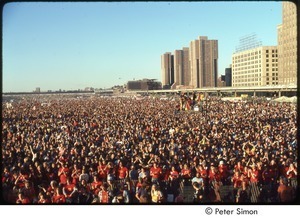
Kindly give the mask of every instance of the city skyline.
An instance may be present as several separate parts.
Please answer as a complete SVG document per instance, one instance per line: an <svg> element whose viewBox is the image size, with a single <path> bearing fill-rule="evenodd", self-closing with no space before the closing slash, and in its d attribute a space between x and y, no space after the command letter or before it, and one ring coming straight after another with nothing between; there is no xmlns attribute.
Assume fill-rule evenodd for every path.
<svg viewBox="0 0 300 219"><path fill-rule="evenodd" d="M207 36L211 39L217 39L219 45L218 76L224 73L231 63L231 56L234 52L240 37L255 32L264 45L277 45L277 25L281 23L281 2L130 2L64 3L9 3L4 6L2 32L3 30L3 92L33 91L37 86L44 90L71 90L82 89L86 87L105 88L123 84L132 79L154 78L161 82L161 64L160 56L167 51L171 52L189 46L190 40L195 39L200 35Z"/></svg>

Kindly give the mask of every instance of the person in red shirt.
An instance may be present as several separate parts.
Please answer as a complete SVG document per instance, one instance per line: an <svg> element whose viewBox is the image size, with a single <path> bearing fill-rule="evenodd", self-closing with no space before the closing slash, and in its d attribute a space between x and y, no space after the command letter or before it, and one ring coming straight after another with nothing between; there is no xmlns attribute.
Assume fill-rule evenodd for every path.
<svg viewBox="0 0 300 219"><path fill-rule="evenodd" d="M219 183L220 179L220 176L216 167L212 166L211 165L208 175L209 181L210 183L214 181L218 181Z"/></svg>
<svg viewBox="0 0 300 219"><path fill-rule="evenodd" d="M99 162L98 167L97 166L99 176L99 180L106 180L107 178L107 165L105 160L101 160L103 161Z"/></svg>
<svg viewBox="0 0 300 219"><path fill-rule="evenodd" d="M74 197L74 195L76 191L76 186L71 180L71 178L67 178L67 182L66 185L63 186L63 193L66 198L66 202L68 203L72 203L72 201Z"/></svg>
<svg viewBox="0 0 300 219"><path fill-rule="evenodd" d="M109 197L108 186L106 183L102 185L101 188L101 189L98 194L99 202L105 204L109 203Z"/></svg>
<svg viewBox="0 0 300 219"><path fill-rule="evenodd" d="M75 164L74 163L72 173L71 175L72 179L72 183L75 184L77 184L79 181L79 176L81 175L82 171L78 166L79 165Z"/></svg>
<svg viewBox="0 0 300 219"><path fill-rule="evenodd" d="M199 164L197 170L197 171L200 175L201 179L202 178L205 182L208 176L207 171L207 170L203 165Z"/></svg>
<svg viewBox="0 0 300 219"><path fill-rule="evenodd" d="M187 164L184 164L183 168L181 170L180 175L183 180L185 184L186 185L191 177L191 170Z"/></svg>
<svg viewBox="0 0 300 219"><path fill-rule="evenodd" d="M60 180L60 184L61 184L65 185L67 182L67 180L69 169L67 165L68 164L64 164L61 168L59 168L58 172L58 176Z"/></svg>
<svg viewBox="0 0 300 219"><path fill-rule="evenodd" d="M25 186L25 182L28 178L28 175L26 174L21 170L18 174L16 179L15 181L15 185L19 187L19 188L23 188Z"/></svg>
<svg viewBox="0 0 300 219"><path fill-rule="evenodd" d="M118 175L117 175L119 180L126 180L124 179L128 178L128 171L127 167L123 166L123 164L121 161L119 164L118 172L117 170Z"/></svg>
<svg viewBox="0 0 300 219"><path fill-rule="evenodd" d="M150 174L152 183L157 183L159 180L160 176L162 173L162 171L160 167L159 168L156 162L154 164L153 162L153 167L150 168Z"/></svg>
<svg viewBox="0 0 300 219"><path fill-rule="evenodd" d="M52 202L50 200L44 192L40 192L39 194L39 198L37 203L40 204L48 204Z"/></svg>
<svg viewBox="0 0 300 219"><path fill-rule="evenodd" d="M227 179L229 175L229 171L227 167L224 163L224 161L220 161L219 164L218 168L220 176L220 179L223 184L223 185L227 184Z"/></svg>
<svg viewBox="0 0 300 219"><path fill-rule="evenodd" d="M180 172L180 176L184 179L190 179L192 175L191 174L191 170L188 165L189 164L184 164L183 167Z"/></svg>
<svg viewBox="0 0 300 219"><path fill-rule="evenodd" d="M240 172L236 171L234 174L234 175L231 180L233 184L234 189L238 189L241 188L242 185L241 176Z"/></svg>
<svg viewBox="0 0 300 219"><path fill-rule="evenodd" d="M236 165L234 167L235 172L236 171L243 172L244 170L244 168L241 162L242 161L238 161Z"/></svg>
<svg viewBox="0 0 300 219"><path fill-rule="evenodd" d="M249 170L252 170L247 166L245 166L243 172L240 173L243 174L248 178L249 174L249 172L248 174Z"/></svg>
<svg viewBox="0 0 300 219"><path fill-rule="evenodd" d="M30 199L29 201L28 197L25 196L23 192L19 192L18 197L18 199L16 201L17 204L30 204Z"/></svg>
<svg viewBox="0 0 300 219"><path fill-rule="evenodd" d="M294 164L292 163L291 163L287 171L286 172L287 178L290 179L298 177L297 176L297 169L296 169Z"/></svg>
<svg viewBox="0 0 300 219"><path fill-rule="evenodd" d="M259 172L256 166L254 165L253 164L252 169L251 168L248 172L248 178L250 178L250 182L252 183L256 183L257 184L259 180Z"/></svg>
<svg viewBox="0 0 300 219"><path fill-rule="evenodd" d="M98 194L101 189L102 183L103 182L99 181L99 179L97 175L94 175L93 178L93 182L91 184L91 190L93 194L98 195Z"/></svg>
<svg viewBox="0 0 300 219"><path fill-rule="evenodd" d="M58 186L57 182L54 180L52 181L51 181L49 186L46 191L46 194L51 197L54 197L52 196L56 195L56 193Z"/></svg>
<svg viewBox="0 0 300 219"><path fill-rule="evenodd" d="M178 171L175 169L175 166L172 166L171 169L169 176L170 180L173 181L177 179L178 179L179 175Z"/></svg>
<svg viewBox="0 0 300 219"><path fill-rule="evenodd" d="M52 203L57 204L62 204L66 203L66 198L62 191L62 188L61 187L57 187L56 189L56 193L52 198Z"/></svg>

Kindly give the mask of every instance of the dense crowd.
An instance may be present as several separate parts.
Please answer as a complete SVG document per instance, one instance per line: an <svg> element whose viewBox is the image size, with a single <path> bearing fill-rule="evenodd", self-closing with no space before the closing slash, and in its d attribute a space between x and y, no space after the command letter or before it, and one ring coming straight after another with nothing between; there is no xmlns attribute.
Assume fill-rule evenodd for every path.
<svg viewBox="0 0 300 219"><path fill-rule="evenodd" d="M260 202L277 202L292 201L296 194L291 184L297 177L297 106L289 103L276 103L254 99L248 101L228 102L215 97L209 97L200 103L202 108L198 111L181 111L178 105L179 99L163 99L151 97L139 98L103 98L99 97L87 98L53 98L46 101L39 98L28 97L2 106L2 190L4 199L9 203L36 203L40 204L51 203L185 203L185 198L181 186L192 186L194 193L193 203L230 201L220 197L220 187L227 185L233 187L233 202L251 202L250 186L255 185L262 188Z"/></svg>

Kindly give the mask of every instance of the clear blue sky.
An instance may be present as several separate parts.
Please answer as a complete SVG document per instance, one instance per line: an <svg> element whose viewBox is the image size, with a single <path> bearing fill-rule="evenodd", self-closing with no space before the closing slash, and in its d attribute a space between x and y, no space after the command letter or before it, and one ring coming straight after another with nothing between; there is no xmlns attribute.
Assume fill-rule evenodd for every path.
<svg viewBox="0 0 300 219"><path fill-rule="evenodd" d="M277 45L277 25L282 22L282 2L263 2L255 1L253 2L124 2L100 2L90 3L86 2L78 3L67 2L63 3L53 2L9 3L4 6L3 13L3 92L26 91L31 91L40 86L42 91L64 89L84 89L85 87L106 88L116 85L124 85L128 80L150 78L161 80L160 57L163 53L189 46L190 41L202 36L218 40L219 46L219 75L224 74L225 68L231 64L231 56L238 45L241 37L255 32L264 45Z"/></svg>

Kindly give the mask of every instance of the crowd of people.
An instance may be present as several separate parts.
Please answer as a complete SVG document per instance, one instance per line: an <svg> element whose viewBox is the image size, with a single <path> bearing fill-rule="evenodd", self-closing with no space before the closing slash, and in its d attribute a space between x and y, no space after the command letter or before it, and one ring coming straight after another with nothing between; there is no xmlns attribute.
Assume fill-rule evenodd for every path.
<svg viewBox="0 0 300 219"><path fill-rule="evenodd" d="M2 103L2 190L4 199L9 203L19 203L23 204L34 203L40 204L73 203L97 204L112 203L186 203L182 186L191 186L194 190L193 203L229 202L220 196L220 187L227 185L233 188L233 202L242 202L251 203L251 184L261 188L259 202L279 202L294 201L295 191L293 183L297 177L297 106L290 103L274 103L257 99L235 102L224 101L216 97L208 97L202 104L206 106L198 112L189 112L178 110L179 97L166 100L153 97L140 98L104 97L73 98L63 97L51 98L47 101L29 96L9 104Z"/></svg>

